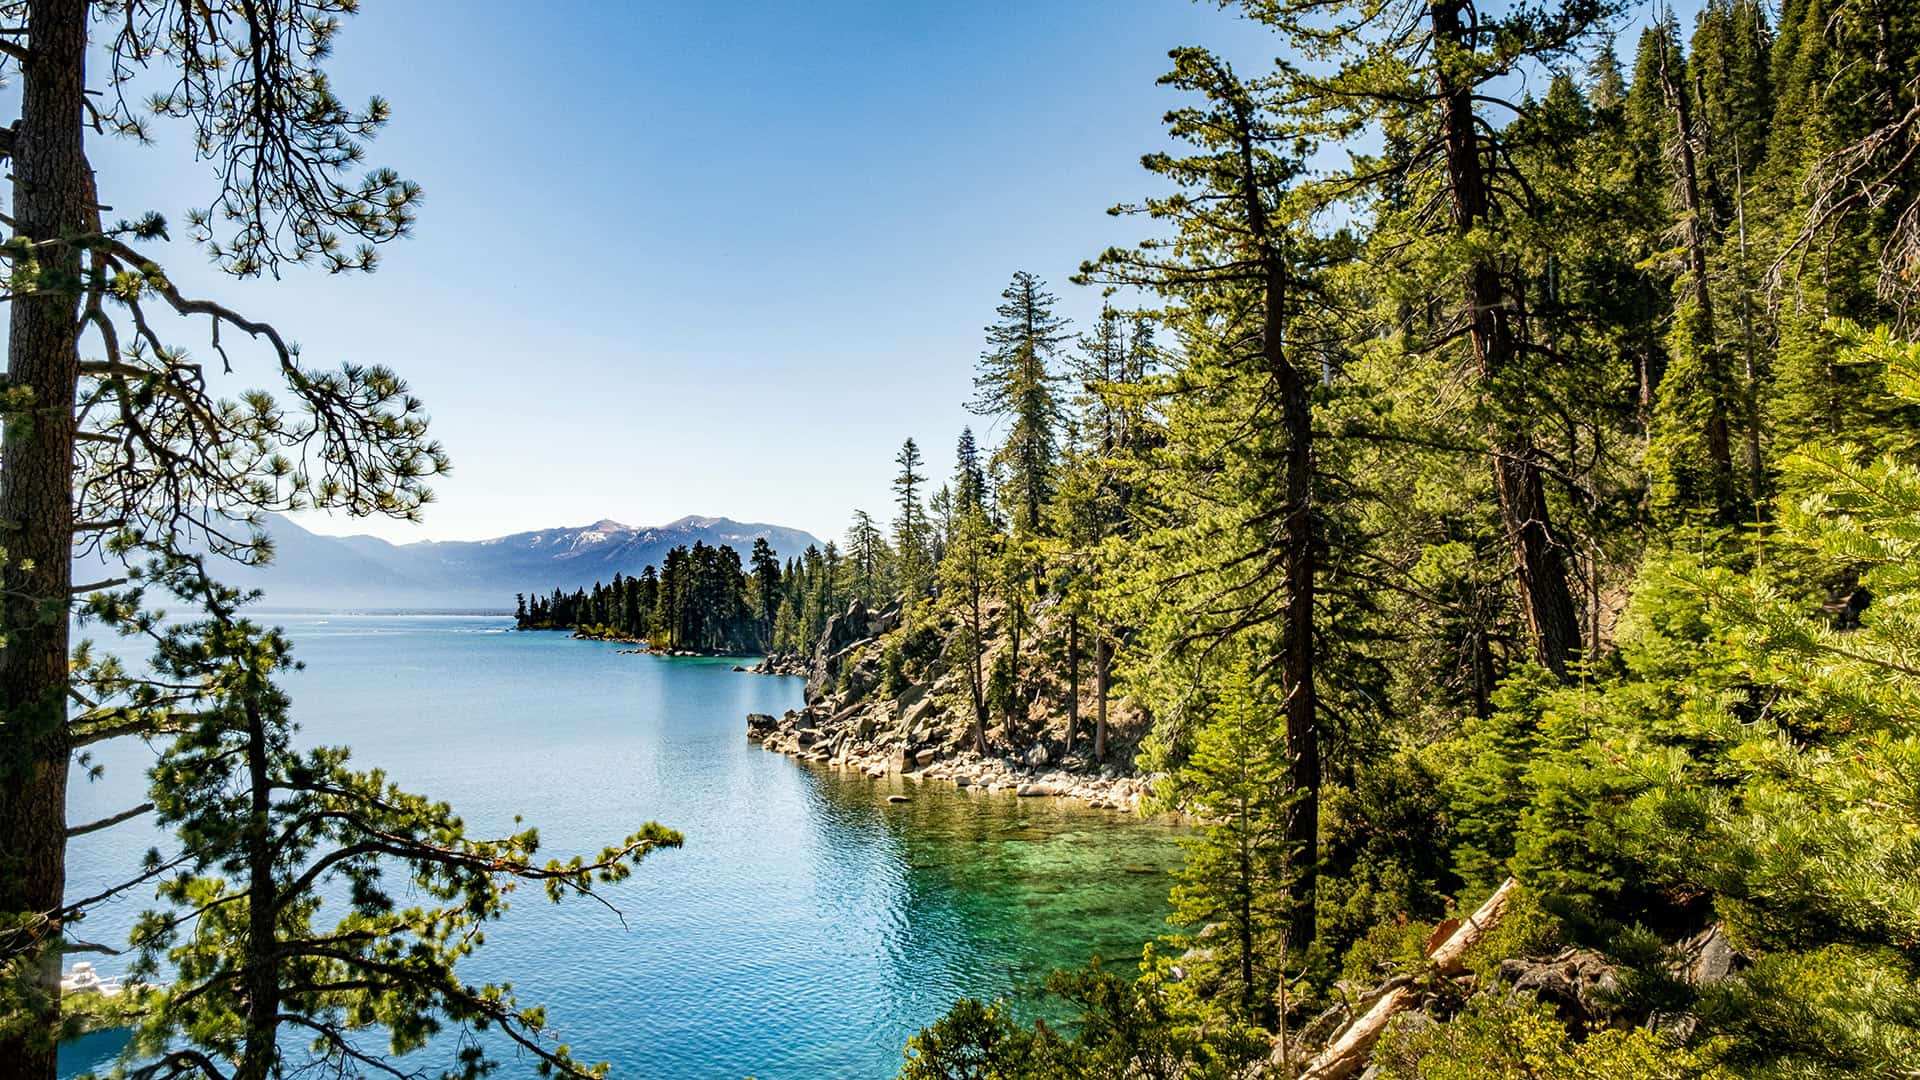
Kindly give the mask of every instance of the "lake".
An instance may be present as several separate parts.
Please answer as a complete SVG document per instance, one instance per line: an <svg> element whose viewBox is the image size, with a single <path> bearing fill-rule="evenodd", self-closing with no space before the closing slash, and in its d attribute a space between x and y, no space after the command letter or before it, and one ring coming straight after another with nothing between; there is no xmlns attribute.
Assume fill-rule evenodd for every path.
<svg viewBox="0 0 1920 1080"><path fill-rule="evenodd" d="M464 969L467 979L512 980L522 1001L546 1003L555 1029L584 1061L611 1061L615 1076L692 1080L894 1076L906 1039L960 996L1008 997L1024 1015L1053 1015L1039 988L1048 970L1100 956L1129 971L1141 943L1165 932L1170 871L1180 863L1176 826L1055 801L976 793L895 778L877 781L798 763L747 742L744 715L798 707L801 680L733 673L733 660L646 657L555 633L515 633L506 617L400 615L259 616L286 628L306 669L286 675L303 744L350 745L360 767L379 765L406 788L450 801L476 837L507 832L516 812L541 829L543 854L593 851L653 819L684 833L685 848L651 855L629 879L604 891L626 922L588 900L550 906L531 893L487 932L487 943ZM105 748L101 779L74 778L69 819L90 822L141 801L151 751L137 743ZM166 838L141 824L77 838L69 853L70 895L90 895ZM73 931L85 940L121 943L148 896L106 905ZM102 1032L63 1047L63 1076L109 1065L124 1037ZM417 1069L442 1063L451 1038L404 1061ZM531 1063L502 1050L503 1075L530 1074ZM94 957L103 974L121 970L123 958Z"/></svg>

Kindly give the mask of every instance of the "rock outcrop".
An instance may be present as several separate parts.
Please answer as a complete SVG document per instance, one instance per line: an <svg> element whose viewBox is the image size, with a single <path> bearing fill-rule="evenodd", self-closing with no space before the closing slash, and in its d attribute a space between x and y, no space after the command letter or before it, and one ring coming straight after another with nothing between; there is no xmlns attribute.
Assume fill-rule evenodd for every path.
<svg viewBox="0 0 1920 1080"><path fill-rule="evenodd" d="M830 617L817 644L809 670L806 694L810 703L834 687L840 671L840 666L851 646L869 637L868 612L864 604L856 598L845 613Z"/></svg>
<svg viewBox="0 0 1920 1080"><path fill-rule="evenodd" d="M771 653L752 667L742 669L747 673L756 674L805 677L810 674L812 667L810 660L794 652Z"/></svg>
<svg viewBox="0 0 1920 1080"><path fill-rule="evenodd" d="M1584 1029L1606 1026L1612 1019L1617 1007L1621 986L1615 967L1605 956L1591 950L1567 949L1546 958L1508 958L1499 965L1499 974L1515 994L1530 994L1538 1000L1555 1008L1563 1019Z"/></svg>
<svg viewBox="0 0 1920 1080"><path fill-rule="evenodd" d="M1137 809L1149 783L1130 774L1131 744L1111 739L1108 763L1090 761L1092 733L1084 723L1070 747L1066 719L1067 683L1034 659L1040 652L1030 645L1023 653L1032 705L1024 717L1001 716L986 732L987 753L982 754L973 729L970 685L950 661L960 637L958 624L918 608L913 626L898 603L876 613L858 601L829 618L810 656L771 657L751 670L783 674L805 666L807 706L779 718L749 717L749 737L772 749L816 762L881 775L893 773L949 782L966 788L1032 797L1072 797L1110 808ZM1030 642L1044 638L1049 611L1038 609ZM1002 642L988 641L988 659Z"/></svg>
<svg viewBox="0 0 1920 1080"><path fill-rule="evenodd" d="M888 708L856 705L831 716L816 707L790 711L778 720L763 713L748 716L748 737L765 748L825 766L861 773L876 779L893 773L915 779L949 782L963 789L1025 797L1057 797L1079 799L1096 808L1136 811L1151 787L1148 778L1121 774L1111 767L1095 770L1084 757L1071 754L1052 767L1016 757L981 756L943 726L910 726L883 718Z"/></svg>

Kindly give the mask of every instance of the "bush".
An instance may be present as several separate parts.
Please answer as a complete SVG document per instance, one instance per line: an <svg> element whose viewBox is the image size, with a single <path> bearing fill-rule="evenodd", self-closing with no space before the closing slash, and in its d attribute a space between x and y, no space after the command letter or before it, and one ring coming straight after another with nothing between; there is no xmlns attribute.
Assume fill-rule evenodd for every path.
<svg viewBox="0 0 1920 1080"><path fill-rule="evenodd" d="M900 1080L1037 1080L1069 1076L1067 1047L1049 1030L1041 1026L1029 1029L1014 1022L1004 1002L985 1003L966 997L908 1042Z"/></svg>
<svg viewBox="0 0 1920 1080"><path fill-rule="evenodd" d="M906 690L910 682L906 669L906 659L901 641L897 638L888 643L882 653L882 690L886 696L896 697Z"/></svg>
<svg viewBox="0 0 1920 1080"><path fill-rule="evenodd" d="M1447 1024L1435 1024L1420 1014L1405 1015L1388 1028L1373 1056L1380 1080L1696 1080L1722 1080L1730 1075L1705 1063L1695 1054L1643 1029L1603 1031L1580 1043L1547 1007L1528 1000L1481 995L1461 1014Z"/></svg>
<svg viewBox="0 0 1920 1080"><path fill-rule="evenodd" d="M1223 1080L1244 1075L1246 1067L1266 1054L1269 1040L1256 1029L1227 1020L1163 978L1166 965L1149 946L1140 965L1147 974L1131 980L1104 970L1097 961L1083 970L1054 972L1047 981L1048 992L1075 1006L1077 1035L1066 1039L1042 1022L1027 1028L1013 1019L1004 1002L985 1003L965 998L909 1042L900 1080Z"/></svg>

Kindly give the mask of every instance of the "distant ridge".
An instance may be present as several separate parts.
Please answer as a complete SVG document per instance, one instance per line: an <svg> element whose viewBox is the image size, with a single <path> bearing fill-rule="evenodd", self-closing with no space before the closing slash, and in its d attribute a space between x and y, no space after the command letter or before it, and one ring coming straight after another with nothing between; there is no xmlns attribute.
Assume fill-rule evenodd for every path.
<svg viewBox="0 0 1920 1080"><path fill-rule="evenodd" d="M263 590L262 607L320 608L512 609L514 594L584 587L618 573L634 576L649 564L658 566L670 548L697 542L734 547L745 560L755 540L764 537L783 561L821 542L806 531L768 524L738 522L728 518L690 515L664 525L633 527L607 518L584 526L551 528L475 541L420 541L397 545L368 535L326 536L311 531L280 515L268 515L265 528L275 545L274 562L266 568L225 567L218 575L231 585Z"/></svg>

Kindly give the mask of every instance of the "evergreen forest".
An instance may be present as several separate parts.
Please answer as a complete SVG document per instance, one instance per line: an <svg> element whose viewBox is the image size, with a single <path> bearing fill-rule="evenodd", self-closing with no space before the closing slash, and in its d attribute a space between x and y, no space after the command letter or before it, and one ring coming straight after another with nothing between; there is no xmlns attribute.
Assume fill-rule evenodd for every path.
<svg viewBox="0 0 1920 1080"><path fill-rule="evenodd" d="M1111 208L1112 245L1065 274L1012 273L986 323L951 475L932 475L914 438L899 445L888 507L854 513L843 540L798 552L692 545L635 577L519 598L516 623L692 651L813 656L849 607L889 612L887 688L896 691L935 656L955 673L982 754L1022 753L1039 718L1067 716L1067 749L1153 779L1150 807L1194 820L1167 936L1047 981L1075 1023L1036 1023L1005 1001L959 1000L904 1048L904 1080L1251 1077L1382 1080L1913 1077L1920 1046L1920 312L1920 3L1908 0L1709 0L1690 14L1624 0L1221 0L1268 35L1273 63L1237 66L1204 46L1167 42L1165 146L1142 146L1139 198ZM169 225L102 218L81 143L88 124L138 137L148 105L90 93L79 58L93 33L118 67L162 68L175 91L153 102L235 163L193 236L232 275L373 270L377 246L412 229L418 188L360 160L385 111L336 100L320 67L347 0L0 2L0 67L22 86L22 123L0 132L13 171L0 567L0 1075L53 1080L56 1039L75 1023L49 985L90 904L156 895L132 946L147 971L177 974L144 1005L133 1077L277 1078L298 1041L345 1075L382 1075L386 1058L461 1024L501 1030L547 1071L594 1074L507 985L470 985L455 970L511 899L587 900L681 836L654 822L621 823L602 850L548 858L534 832L472 837L450 809L331 749L296 744L279 683L289 646L218 579L222 559L265 559L258 514L292 508L417 517L448 462L405 382L384 367L309 368L270 325L178 289L141 246ZM186 842L108 896L75 902L63 892L62 844L105 823L64 820L66 765L104 739L165 746L145 808ZM274 393L217 401L180 341L216 357L221 332L250 344ZM153 654L144 675L71 637L69 616ZM102 584L72 580L80 548L126 567ZM1055 289L1099 295L1098 317L1070 322ZM473 1046L452 1074L478 1077L497 1064ZM353 899L321 920L316 895L331 883ZM1110 746L1109 703L1138 728Z"/></svg>
<svg viewBox="0 0 1920 1080"><path fill-rule="evenodd" d="M733 547L700 543L675 547L664 557L664 570L648 564L639 575L630 578L617 573L606 583L568 593L556 588L547 596L515 596L515 622L518 629L572 630L581 636L647 641L660 650L711 653L739 653L763 650L772 637L772 606L780 600L781 568L767 542L760 538L753 547L749 574Z"/></svg>

